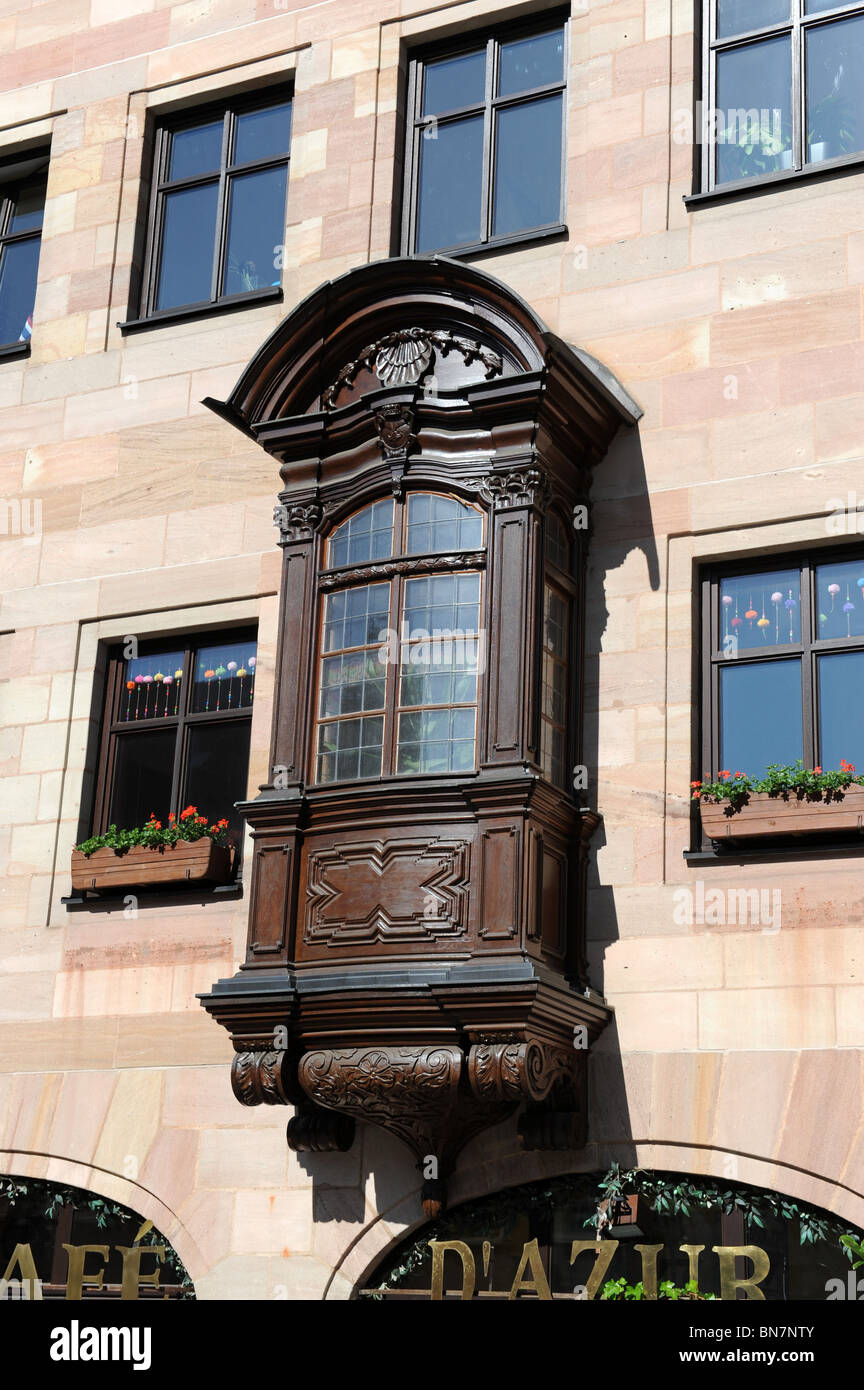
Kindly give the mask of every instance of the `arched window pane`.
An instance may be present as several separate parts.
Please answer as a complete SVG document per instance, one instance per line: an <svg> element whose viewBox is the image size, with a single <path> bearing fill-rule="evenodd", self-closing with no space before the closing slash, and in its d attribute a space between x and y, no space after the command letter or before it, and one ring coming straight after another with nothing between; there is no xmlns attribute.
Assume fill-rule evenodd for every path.
<svg viewBox="0 0 864 1390"><path fill-rule="evenodd" d="M393 550L393 529L394 503L391 499L376 502L356 513L335 529L330 538L328 548L328 559L330 567L337 567L349 564L359 564L390 557Z"/></svg>
<svg viewBox="0 0 864 1390"><path fill-rule="evenodd" d="M406 554L443 552L455 549L479 548L482 544L482 516L473 508L452 497L437 494L415 493L408 497Z"/></svg>
<svg viewBox="0 0 864 1390"><path fill-rule="evenodd" d="M551 511L547 517L546 528L546 554L549 561L567 574L570 569L570 544L564 525L557 513Z"/></svg>

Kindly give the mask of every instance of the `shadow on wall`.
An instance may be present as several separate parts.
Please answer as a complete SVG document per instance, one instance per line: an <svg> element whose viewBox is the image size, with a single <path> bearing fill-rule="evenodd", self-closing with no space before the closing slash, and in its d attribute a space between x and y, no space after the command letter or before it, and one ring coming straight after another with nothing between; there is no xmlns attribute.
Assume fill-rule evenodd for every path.
<svg viewBox="0 0 864 1390"><path fill-rule="evenodd" d="M635 710L642 702L639 685L646 672L639 654L640 628L649 606L641 600L661 591L661 572L638 426L620 430L595 476L591 496L591 527L586 581L583 692L583 758L587 771L589 804L604 817L612 815L619 826L648 813L662 827L663 790L632 776L630 768L655 757L641 742ZM589 1147L614 1145L598 1168L616 1161L626 1167L635 1163L635 1150L627 1143L633 1137L616 1023L612 1020L592 1050L589 1073ZM591 986L604 994L604 958L608 945L620 938L614 888L599 881L598 853L608 846L614 866L614 845L609 845L605 818L593 838L588 868L586 915L586 948ZM603 702L601 722L600 656L603 652ZM618 768L629 769L619 781Z"/></svg>

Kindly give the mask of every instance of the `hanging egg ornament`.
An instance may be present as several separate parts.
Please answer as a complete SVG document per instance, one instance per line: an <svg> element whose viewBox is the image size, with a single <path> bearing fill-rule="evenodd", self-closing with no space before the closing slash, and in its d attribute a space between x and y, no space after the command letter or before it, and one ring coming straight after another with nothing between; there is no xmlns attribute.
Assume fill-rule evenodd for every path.
<svg viewBox="0 0 864 1390"><path fill-rule="evenodd" d="M238 667L238 663L234 661L227 662L227 670L233 673L237 671Z"/></svg>
<svg viewBox="0 0 864 1390"><path fill-rule="evenodd" d="M827 615L823 613L819 613L819 621L820 625L827 623L828 619Z"/></svg>
<svg viewBox="0 0 864 1390"><path fill-rule="evenodd" d="M732 596L728 595L724 595L721 601L724 606L730 606L733 604L733 600ZM861 582L864 583L864 581Z"/></svg>
<svg viewBox="0 0 864 1390"><path fill-rule="evenodd" d="M757 627L761 629L765 628L770 627L770 620L763 616L757 622Z"/></svg>
<svg viewBox="0 0 864 1390"><path fill-rule="evenodd" d="M861 577L856 581L859 588L864 589L864 577Z"/></svg>
<svg viewBox="0 0 864 1390"><path fill-rule="evenodd" d="M751 608L745 611L745 618L751 621L758 616L756 609Z"/></svg>
<svg viewBox="0 0 864 1390"><path fill-rule="evenodd" d="M833 583L828 586L828 590L829 594L834 595L838 594L840 592L840 588L839 584Z"/></svg>
<svg viewBox="0 0 864 1390"><path fill-rule="evenodd" d="M245 667L240 666L236 673L238 678L242 678L246 677L248 673Z"/></svg>
<svg viewBox="0 0 864 1390"><path fill-rule="evenodd" d="M257 663L257 660L255 656L253 656L248 659L247 665L250 670L254 670Z"/></svg>
<svg viewBox="0 0 864 1390"><path fill-rule="evenodd" d="M131 691L135 689L135 680L130 680L126 682L126 687L127 691Z"/></svg>
<svg viewBox="0 0 864 1390"><path fill-rule="evenodd" d="M783 600L783 596L781 591L776 591L771 594L771 601L774 603L779 603Z"/></svg>
<svg viewBox="0 0 864 1390"><path fill-rule="evenodd" d="M153 679L155 682L160 683L165 679L164 674L160 672L154 673Z"/></svg>
<svg viewBox="0 0 864 1390"><path fill-rule="evenodd" d="M854 604L850 601L846 601L843 605L843 611L847 613L854 611Z"/></svg>
<svg viewBox="0 0 864 1390"><path fill-rule="evenodd" d="M734 628L740 627L743 621L740 617L736 615L731 621L731 626Z"/></svg>
<svg viewBox="0 0 864 1390"><path fill-rule="evenodd" d="M784 606L791 612L797 605L795 600L791 596L785 600Z"/></svg>
<svg viewBox="0 0 864 1390"><path fill-rule="evenodd" d="M204 673L205 679L212 679L216 674L215 670L211 669L207 669Z"/></svg>
<svg viewBox="0 0 864 1390"><path fill-rule="evenodd" d="M183 675L183 668L177 668L174 673L174 680L180 680Z"/></svg>

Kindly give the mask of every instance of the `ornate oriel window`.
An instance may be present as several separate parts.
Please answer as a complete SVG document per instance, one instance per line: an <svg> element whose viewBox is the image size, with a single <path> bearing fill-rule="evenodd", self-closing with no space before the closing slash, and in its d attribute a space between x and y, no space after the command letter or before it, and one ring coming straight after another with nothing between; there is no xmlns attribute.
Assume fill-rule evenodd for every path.
<svg viewBox="0 0 864 1390"><path fill-rule="evenodd" d="M270 781L242 810L254 844L247 957L237 977L217 983L202 1003L233 1035L235 1093L242 1104L292 1103L288 1143L300 1151L349 1147L356 1119L381 1124L408 1144L419 1162L434 1154L438 1173L423 1172L422 1200L430 1215L445 1201L447 1178L466 1139L526 1105L518 1130L525 1148L580 1147L586 1138L587 1051L610 1012L589 984L584 943L586 859L600 816L575 798L566 770L580 755L581 612L585 551L564 521L585 507L593 469L620 425L631 426L641 412L610 374L545 330L524 303L479 270L445 260L404 258L362 267L323 287L282 323L247 368L228 400L207 403L279 459L279 541L284 553Z"/></svg>
<svg viewBox="0 0 864 1390"><path fill-rule="evenodd" d="M327 542L327 569L322 582L321 618L317 703L317 732L313 780L322 783L402 774L474 771L478 685L483 654L481 635L481 572L465 564L481 559L483 514L454 496L414 491L402 500L377 501L355 512L333 530ZM378 579L382 560L389 560L387 579ZM417 556L422 556L422 573L416 573Z"/></svg>

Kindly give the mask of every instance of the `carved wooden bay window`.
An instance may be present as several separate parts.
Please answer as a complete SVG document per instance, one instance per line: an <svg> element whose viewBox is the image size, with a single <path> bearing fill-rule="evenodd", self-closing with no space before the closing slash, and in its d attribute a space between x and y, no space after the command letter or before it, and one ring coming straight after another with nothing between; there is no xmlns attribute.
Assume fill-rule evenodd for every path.
<svg viewBox="0 0 864 1390"><path fill-rule="evenodd" d="M425 1171L422 1201L430 1214L444 1202L446 1180L468 1138L525 1106L519 1130L524 1147L574 1148L585 1142L587 1051L611 1015L589 984L584 954L587 845L600 820L573 792L572 768L581 762L581 632L585 535L568 522L587 502L592 473L619 427L633 425L640 411L601 364L555 338L507 288L473 268L437 259L382 261L323 286L281 324L247 368L227 402L206 402L278 459L283 485L276 514L284 554L270 783L241 807L254 841L247 959L235 977L217 982L201 1002L233 1037L235 1094L244 1104L293 1104L288 1144L301 1151L348 1147L357 1118L380 1124L405 1141Z"/></svg>

